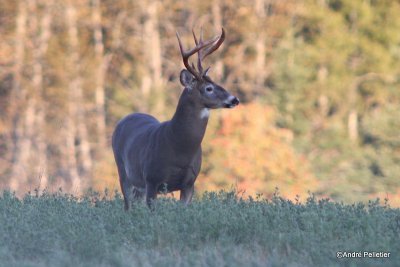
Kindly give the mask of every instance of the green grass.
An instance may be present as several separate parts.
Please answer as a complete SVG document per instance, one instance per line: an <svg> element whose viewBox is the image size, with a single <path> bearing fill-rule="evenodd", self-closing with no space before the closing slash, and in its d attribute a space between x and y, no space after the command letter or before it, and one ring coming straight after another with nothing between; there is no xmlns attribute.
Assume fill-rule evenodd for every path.
<svg viewBox="0 0 400 267"><path fill-rule="evenodd" d="M191 206L187 207L172 199L160 199L156 202L154 211L149 211L144 204L135 204L130 212L124 212L121 198L101 198L93 194L83 199L59 193L54 195L46 194L38 196L28 195L21 201L8 192L4 192L0 198L0 266L400 266L400 210L391 208L376 201L367 204L345 205L323 200L319 201L311 197L304 203L295 203L276 197L270 200L242 200L237 198L234 193L208 193L196 199ZM389 259L336 259L336 251L381 251L392 252Z"/></svg>

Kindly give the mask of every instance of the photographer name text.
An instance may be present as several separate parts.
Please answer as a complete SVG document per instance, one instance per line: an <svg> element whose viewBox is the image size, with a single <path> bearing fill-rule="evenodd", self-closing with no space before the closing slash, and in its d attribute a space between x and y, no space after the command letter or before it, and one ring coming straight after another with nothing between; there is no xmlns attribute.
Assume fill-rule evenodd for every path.
<svg viewBox="0 0 400 267"><path fill-rule="evenodd" d="M360 251L356 252L346 251L339 251L336 253L336 257L339 258L389 258L391 253L389 252L385 252L365 251Z"/></svg>

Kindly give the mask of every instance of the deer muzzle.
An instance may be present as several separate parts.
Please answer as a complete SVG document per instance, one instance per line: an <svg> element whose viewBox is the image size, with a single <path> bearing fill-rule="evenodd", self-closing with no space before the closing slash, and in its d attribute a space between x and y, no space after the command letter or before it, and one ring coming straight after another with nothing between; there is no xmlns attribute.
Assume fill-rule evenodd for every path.
<svg viewBox="0 0 400 267"><path fill-rule="evenodd" d="M225 104L225 108L232 108L238 105L239 105L240 102L238 98L234 96L230 96L226 102L223 104Z"/></svg>

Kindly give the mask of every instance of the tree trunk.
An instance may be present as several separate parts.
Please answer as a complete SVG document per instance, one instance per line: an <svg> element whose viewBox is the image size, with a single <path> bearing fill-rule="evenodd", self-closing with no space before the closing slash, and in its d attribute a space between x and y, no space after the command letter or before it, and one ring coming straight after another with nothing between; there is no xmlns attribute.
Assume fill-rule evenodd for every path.
<svg viewBox="0 0 400 267"><path fill-rule="evenodd" d="M318 98L318 100L319 114L322 120L328 115L329 111L329 100L327 96L323 94L321 94Z"/></svg>
<svg viewBox="0 0 400 267"><path fill-rule="evenodd" d="M50 26L52 17L51 13L52 1L42 1L45 8L43 16L41 17L40 26L40 31L38 31L37 42L35 40L33 73L33 85L38 98L38 102L35 120L35 125L36 131L35 138L35 142L37 146L37 158L38 162L36 165L36 173L38 173L40 178L40 185L39 189L45 189L48 185L48 166L46 135L46 127L45 123L46 111L44 96L45 87L43 83L43 79L44 75L43 70L43 62L48 46L49 39L51 34Z"/></svg>
<svg viewBox="0 0 400 267"><path fill-rule="evenodd" d="M154 103L154 112L159 115L162 116L165 106L164 92L162 91L163 87L162 76L162 67L161 44L159 29L158 13L159 1L151 1L147 5L143 6L145 9L148 17L144 24L144 46L143 46L146 57L146 64L148 64L149 72L151 74L143 76L142 85L142 89L143 93L147 94L150 90L154 92L150 97L155 101L151 101Z"/></svg>
<svg viewBox="0 0 400 267"><path fill-rule="evenodd" d="M94 31L94 46L96 66L97 66L95 79L96 85L95 93L96 111L96 122L98 139L97 150L98 155L102 153L106 148L106 122L105 99L105 87L104 89L106 71L108 67L108 57L105 57L104 53L104 49L102 29L102 20L100 4L100 0L93 0L92 18Z"/></svg>
<svg viewBox="0 0 400 267"><path fill-rule="evenodd" d="M18 141L16 144L17 148L16 153L16 157L14 161L13 166L12 175L10 185L11 190L15 191L20 194L23 192L17 192L24 189L20 187L26 185L28 181L30 167L31 165L29 161L31 156L32 142L31 138L35 115L36 99L32 98L29 98L26 109L23 112L23 116L20 123L18 131L19 131Z"/></svg>
<svg viewBox="0 0 400 267"><path fill-rule="evenodd" d="M78 165L76 157L77 151L76 153L75 139L76 127L75 123L71 114L75 114L75 110L74 105L71 105L71 101L73 101L70 96L69 102L70 101L68 110L68 114L65 120L65 149L64 151L66 159L66 168L68 172L68 176L71 181L72 192L77 192L75 193L80 194L82 189L81 186L81 181L78 170Z"/></svg>
<svg viewBox="0 0 400 267"><path fill-rule="evenodd" d="M358 140L358 116L357 111L353 109L350 113L348 117L348 131L350 140L354 142Z"/></svg>
<svg viewBox="0 0 400 267"><path fill-rule="evenodd" d="M26 25L27 17L27 8L24 0L20 0L18 6L18 12L16 20L15 49L15 59L13 69L13 89L10 97L11 109L11 113L13 117L14 133L13 161L9 186L11 190L16 191L19 189L21 183L25 182L27 178L25 170L23 167L23 161L25 157L26 149L23 149L22 145L23 141L23 123L20 111L23 106L22 102L25 100L26 93L22 86L22 73L25 54Z"/></svg>
<svg viewBox="0 0 400 267"><path fill-rule="evenodd" d="M36 154L32 150L34 149L33 142L35 130L35 122L37 102L37 95L35 91L34 77L31 77L33 82L31 83L27 83L26 88L22 89L22 72L19 80L20 93L22 98L20 102L19 110L23 115L19 123L24 124L17 126L18 135L15 161L10 186L12 190L20 191L16 193L22 194L21 190L27 189L20 186L28 183L29 178L36 178L32 169L35 163L32 155ZM29 10L29 16L25 13L25 22L28 21L29 31L27 36L31 38L32 42L28 42L29 50L34 52L31 63L35 68L35 51L36 43L35 43L38 30L37 16L37 4L35 0L27 1L28 5L21 6L21 12L23 13ZM26 26L18 25L20 22L18 18L17 25L17 34L21 29L26 37ZM19 63L22 69L23 61Z"/></svg>
<svg viewBox="0 0 400 267"><path fill-rule="evenodd" d="M324 126L327 115L328 117L329 111L329 100L327 96L321 90L318 99L318 109L319 111L315 118L314 123L314 127L315 129L319 129ZM326 82L328 75L328 70L326 66L321 64L319 67L317 75L317 79L319 88L326 88Z"/></svg>
<svg viewBox="0 0 400 267"><path fill-rule="evenodd" d="M369 72L364 74L360 76L355 77L350 86L348 91L347 100L351 108L349 112L347 124L348 124L348 133L350 141L357 141L359 133L358 124L358 114L356 109L354 108L357 104L357 91L359 87L362 83L366 81L375 79L379 79L386 83L394 83L396 79L395 76L373 72Z"/></svg>
<svg viewBox="0 0 400 267"><path fill-rule="evenodd" d="M79 57L79 44L76 14L76 10L72 2L68 1L66 10L66 14L68 37L68 65L67 69L69 74L69 116L68 127L72 127L72 130L68 129L68 131L72 131L68 135L68 139L67 143L71 151L68 153L69 157L76 157L76 153L72 153L73 150L71 146L75 146L75 139L78 139L78 149L81 163L79 167L77 160L72 158L68 161L73 165L74 169L70 172L73 190L79 195L82 191L82 183L80 179L79 173L76 169L81 166L84 175L88 175L92 168L92 159L90 153L90 145L88 139L88 132L85 120L85 115L84 102L82 88L81 71ZM74 127L73 124L77 124Z"/></svg>

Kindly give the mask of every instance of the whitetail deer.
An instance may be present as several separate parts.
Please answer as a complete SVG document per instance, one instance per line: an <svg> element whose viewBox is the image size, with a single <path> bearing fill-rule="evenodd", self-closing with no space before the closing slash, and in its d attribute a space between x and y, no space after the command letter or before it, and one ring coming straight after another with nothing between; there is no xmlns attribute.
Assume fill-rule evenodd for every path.
<svg viewBox="0 0 400 267"><path fill-rule="evenodd" d="M118 169L120 183L124 199L125 210L129 210L132 200L145 197L148 207L159 192L170 192L180 190L180 200L187 204L191 202L194 191L194 183L200 171L202 159L201 145L207 126L209 114L209 109L226 108L231 108L239 104L238 98L233 96L220 86L212 81L208 75L208 67L205 71L202 66L202 60L219 48L225 38L225 32L222 28L222 34L208 41L203 41L202 32L199 40L193 35L196 46L188 51L184 51L178 32L177 34L178 42L185 67L180 74L180 81L184 88L174 115L170 121L160 123L157 119L147 114L137 113L131 114L122 119L116 126L112 139L112 145L115 159ZM198 53L197 70L194 65L189 63L189 57Z"/></svg>

